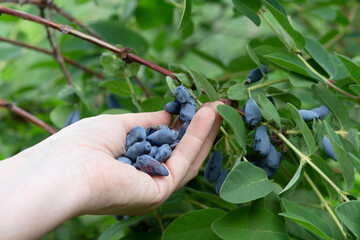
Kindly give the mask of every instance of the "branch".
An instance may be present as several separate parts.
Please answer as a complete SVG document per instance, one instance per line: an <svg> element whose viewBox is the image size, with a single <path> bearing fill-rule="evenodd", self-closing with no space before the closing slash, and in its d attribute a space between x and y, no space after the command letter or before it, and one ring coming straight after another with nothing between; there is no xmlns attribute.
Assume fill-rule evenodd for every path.
<svg viewBox="0 0 360 240"><path fill-rule="evenodd" d="M66 68L62 54L59 48L59 45L57 40L55 31L51 31L47 26L45 26L47 37L50 45L53 50L54 56L56 61L57 61L61 68L66 78L67 82L70 86L74 86L73 82L69 73ZM45 18L45 14L44 9L46 8L40 7L39 6L40 11L40 14L42 18ZM53 16L52 11L50 6L50 17L52 20Z"/></svg>
<svg viewBox="0 0 360 240"><path fill-rule="evenodd" d="M34 50L40 52L50 55L54 56L53 52L49 51L50 50L45 49L35 46L21 42L4 38L0 36L0 41L1 41L13 44L19 46ZM93 75L99 79L103 79L103 75L88 68L69 58L65 56L64 57L64 61L74 66L75 67L80 69L89 74Z"/></svg>
<svg viewBox="0 0 360 240"><path fill-rule="evenodd" d="M64 34L69 34L84 40L90 42L103 48L111 51L120 55L121 59L129 63L133 61L152 69L162 74L170 77L176 80L176 77L173 72L170 71L153 63L139 57L139 56L129 53L129 48L119 48L109 43L97 38L81 32L74 29L72 27L56 23L27 13L15 10L2 6L0 6L0 14L2 13L18 17L27 20L38 23L57 30L62 32Z"/></svg>
<svg viewBox="0 0 360 240"><path fill-rule="evenodd" d="M0 108L3 107L4 107L18 115L27 120L37 125L42 128L46 131L51 134L55 134L56 132L56 130L51 127L41 120L29 113L13 104L9 102L2 99L0 99Z"/></svg>
<svg viewBox="0 0 360 240"><path fill-rule="evenodd" d="M145 93L145 95L149 98L151 97L151 93L150 92L147 88L143 82L142 84L142 82L136 74L135 76L132 77L135 79L135 80Z"/></svg>

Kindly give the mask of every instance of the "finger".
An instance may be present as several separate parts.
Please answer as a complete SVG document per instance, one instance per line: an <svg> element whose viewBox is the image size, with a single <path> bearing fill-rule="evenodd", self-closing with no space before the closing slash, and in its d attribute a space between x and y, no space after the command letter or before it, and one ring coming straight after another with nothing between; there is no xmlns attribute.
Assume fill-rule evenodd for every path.
<svg viewBox="0 0 360 240"><path fill-rule="evenodd" d="M207 137L198 155L186 175L183 180L180 184L178 188L179 188L183 187L186 183L196 176L204 161L208 155L213 145L213 143L217 135L222 123L223 118L221 116L217 111L216 109L218 105L222 105L224 103L218 102L213 102L209 107L214 111L215 115L215 119L214 124L212 130Z"/></svg>
<svg viewBox="0 0 360 240"><path fill-rule="evenodd" d="M166 165L169 170L171 176L174 183L172 187L174 191L188 172L190 167L193 163L201 148L203 144L210 132L213 126L215 120L215 116L214 111L207 107L203 107L195 115L188 128L184 136L173 152L171 157L167 160Z"/></svg>

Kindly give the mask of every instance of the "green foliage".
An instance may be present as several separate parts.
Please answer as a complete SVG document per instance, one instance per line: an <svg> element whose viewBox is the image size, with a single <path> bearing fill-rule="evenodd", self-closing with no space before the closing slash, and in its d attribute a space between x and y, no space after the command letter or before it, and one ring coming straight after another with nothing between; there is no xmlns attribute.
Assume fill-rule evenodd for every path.
<svg viewBox="0 0 360 240"><path fill-rule="evenodd" d="M360 20L355 1L320 1L234 0L230 1L178 0L107 1L101 4L96 1L82 0L57 3L96 32L104 40L120 47L130 47L133 54L174 72L175 79L135 63L124 62L118 54L67 34L58 34L61 52L67 57L102 75L103 80L67 63L74 86L68 86L62 72L52 56L0 41L0 98L13 103L60 130L71 112L79 109L82 118L103 114L119 114L162 110L164 104L173 98L173 90L180 84L186 86L199 104L214 101L232 99L225 105L219 105L217 110L224 119L218 141L211 151L223 151L223 168L230 172L222 186L219 195L215 194L215 184L207 183L203 176L204 166L200 170L200 174L184 188L175 193L153 213L138 217L127 217L118 223L112 216L84 216L72 219L47 234L43 239L204 239L353 239L360 238L359 228L360 164L359 140L360 110L359 104L360 88L360 48L357 41ZM252 155L263 161L253 150L255 129L244 122L239 112L250 97L256 100L262 113L262 125L267 127L271 142L282 155L280 167L269 180L264 170L245 160ZM48 136L44 130L28 122L7 109L0 107L0 159L5 159L43 140ZM48 43L42 26L2 14L0 18L0 36L46 48ZM312 109L322 104L329 108L329 115L323 120L303 121L297 109ZM244 81L249 72L262 64L267 65L268 73L261 81L247 85ZM328 159L320 140L325 134L329 138L338 162ZM111 92L122 107L117 109L108 109L106 99ZM8 5L25 12L37 14L37 7L30 5ZM55 14L55 21L82 31L81 27ZM274 98L274 105L267 97Z"/></svg>

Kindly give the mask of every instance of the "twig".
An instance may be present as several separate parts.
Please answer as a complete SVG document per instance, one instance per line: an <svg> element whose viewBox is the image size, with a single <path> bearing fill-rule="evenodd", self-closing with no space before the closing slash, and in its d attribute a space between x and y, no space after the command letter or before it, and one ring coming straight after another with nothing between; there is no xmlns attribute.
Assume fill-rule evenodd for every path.
<svg viewBox="0 0 360 240"><path fill-rule="evenodd" d="M29 113L13 104L5 100L1 99L0 100L0 108L3 107L4 107L18 115L27 120L37 125L42 128L46 131L51 134L55 134L56 132L56 130L51 127L41 120Z"/></svg>
<svg viewBox="0 0 360 240"><path fill-rule="evenodd" d="M62 70L66 78L67 82L70 86L73 86L74 85L70 75L66 68L62 54L59 48L58 42L57 40L55 31L51 31L47 26L45 26L47 37L50 45L53 50L55 58ZM45 19L45 14L44 9L43 7L39 7L40 11L40 16ZM53 16L52 11L50 6L50 17L52 20Z"/></svg>
<svg viewBox="0 0 360 240"><path fill-rule="evenodd" d="M109 50L120 55L121 59L127 62L133 61L152 69L162 74L170 77L176 80L176 77L173 72L170 71L153 63L141 58L134 54L129 53L129 48L119 48L109 43L97 38L81 32L74 29L72 27L56 23L27 13L15 10L2 6L0 6L0 13L2 13L18 17L27 20L38 23L57 30L62 32L64 34L69 34L82 39Z"/></svg>
<svg viewBox="0 0 360 240"><path fill-rule="evenodd" d="M147 98L151 97L151 94L147 87L146 87L144 83L142 83L142 82L136 74L135 76L132 77L135 79L135 80L145 93L146 97L149 97Z"/></svg>
<svg viewBox="0 0 360 240"><path fill-rule="evenodd" d="M0 41L1 41L13 44L19 46L34 50L40 52L53 56L53 52L49 51L50 50L45 49L35 46L21 42L4 38L0 36ZM96 77L100 79L103 79L103 75L88 68L69 58L65 56L64 57L64 61L84 71L85 72L95 76Z"/></svg>

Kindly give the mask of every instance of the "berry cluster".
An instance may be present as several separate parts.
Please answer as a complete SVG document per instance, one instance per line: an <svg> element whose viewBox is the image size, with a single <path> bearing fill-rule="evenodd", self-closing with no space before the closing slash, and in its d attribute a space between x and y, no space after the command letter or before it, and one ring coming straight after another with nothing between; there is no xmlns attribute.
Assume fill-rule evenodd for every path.
<svg viewBox="0 0 360 240"><path fill-rule="evenodd" d="M117 158L120 162L132 165L138 169L152 176L166 176L169 174L167 169L161 164L170 158L172 152L184 135L196 111L195 100L184 86L179 86L174 90L175 100L172 101L166 104L164 108L170 113L180 115L180 119L183 123L178 132L169 128L168 126L161 124L157 127L152 126L146 129L141 126L136 126L132 129L130 131L127 136L125 145L126 151L124 155Z"/></svg>
<svg viewBox="0 0 360 240"><path fill-rule="evenodd" d="M320 107L309 110L300 109L299 111L298 111L301 116L304 120L305 121L311 121L314 119L318 119L322 120L326 117L329 112L329 110L326 106L322 105Z"/></svg>
<svg viewBox="0 0 360 240"><path fill-rule="evenodd" d="M204 176L207 181L211 183L217 180L216 187L216 193L219 194L220 189L222 185L228 174L228 171L224 168L221 172L222 166L222 160L223 156L222 152L215 151L209 159L205 168Z"/></svg>

